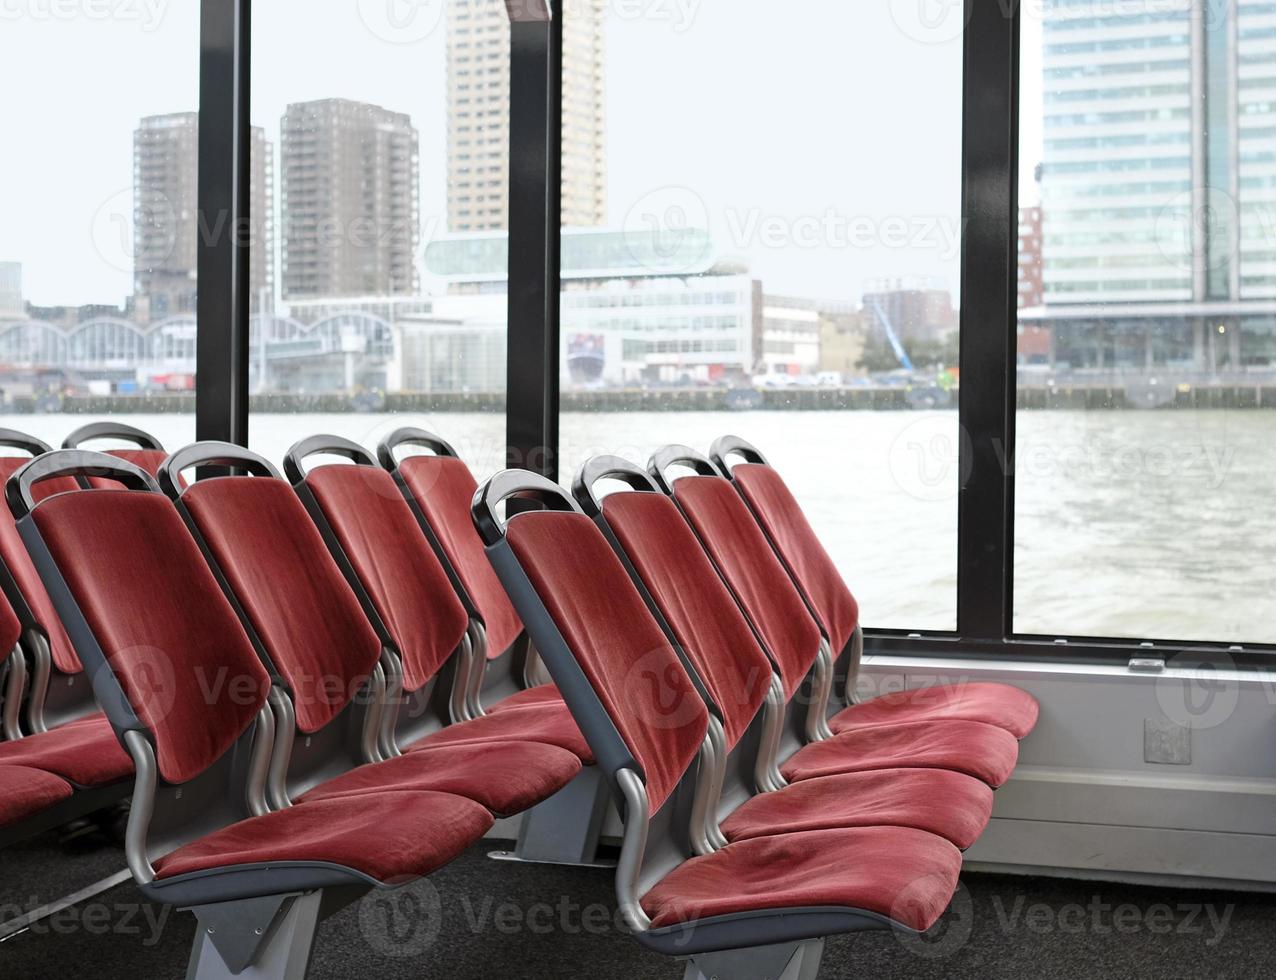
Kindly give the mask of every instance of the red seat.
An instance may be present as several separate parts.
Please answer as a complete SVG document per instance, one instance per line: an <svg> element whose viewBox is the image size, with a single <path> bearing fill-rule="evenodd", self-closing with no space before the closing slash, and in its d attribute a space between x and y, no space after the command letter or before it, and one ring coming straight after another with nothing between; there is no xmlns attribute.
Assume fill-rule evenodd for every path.
<svg viewBox="0 0 1276 980"><path fill-rule="evenodd" d="M16 824L43 811L72 796L73 789L65 780L41 770L4 764L0 768L0 828Z"/></svg>
<svg viewBox="0 0 1276 980"><path fill-rule="evenodd" d="M474 800L498 815L514 815L540 803L568 784L582 769L579 757L564 749L534 742L510 743L492 742L430 746L428 738L417 750L382 763L362 766L320 785L301 797L300 802L359 795L386 790L426 790L444 792Z"/></svg>
<svg viewBox="0 0 1276 980"><path fill-rule="evenodd" d="M997 727L976 722L955 720L868 727L848 731L831 739L806 745L781 764L781 773L790 783L840 773L896 768L935 768L946 769L976 777L994 788L1001 786L1011 775L1018 757L1018 742L1009 732Z"/></svg>
<svg viewBox="0 0 1276 980"><path fill-rule="evenodd" d="M0 766L22 766L40 770L61 777L81 787L103 786L128 778L133 772L132 762L121 746L104 715L96 714L20 740L0 742Z"/></svg>
<svg viewBox="0 0 1276 980"><path fill-rule="evenodd" d="M843 652L859 622L858 604L787 486L776 470L768 465L747 463L738 465L731 471L732 479L820 622L835 657Z"/></svg>
<svg viewBox="0 0 1276 980"><path fill-rule="evenodd" d="M511 708L458 724L450 725L405 748L409 752L446 745L525 741L560 747L570 752L586 765L595 763L594 756L565 703L560 700Z"/></svg>
<svg viewBox="0 0 1276 980"><path fill-rule="evenodd" d="M387 472L369 465L321 465L309 471L304 480L383 624L389 639L403 660L405 689L415 692L427 683L459 644L468 624L467 614L413 514ZM459 731L449 729L448 743L483 741L537 742L571 751L580 759L591 763L594 758L555 687L546 685L511 697L513 704L497 703L500 708L518 707L518 713ZM466 514L464 532L477 546L481 544ZM559 769L552 767L545 777L552 781ZM440 745L437 735L428 744Z"/></svg>
<svg viewBox="0 0 1276 980"><path fill-rule="evenodd" d="M445 571L422 532L413 513L388 473L372 465L323 465L308 472L304 481L387 630L403 663L405 689L416 692L430 680L460 644L470 620Z"/></svg>
<svg viewBox="0 0 1276 980"><path fill-rule="evenodd" d="M819 621L836 657L846 648L859 621L858 604L780 473L767 463L749 462L736 465L730 472L733 481ZM1027 735L1037 722L1038 704L1029 694L1008 685L984 683L958 685L928 694L917 691L900 692L848 708L830 721L833 732L871 725L959 718L1001 726L1019 739Z"/></svg>
<svg viewBox="0 0 1276 980"><path fill-rule="evenodd" d="M1002 728L1017 738L1024 738L1035 726L1039 711L1038 701L1028 693L1010 685L983 682L979 683L940 684L882 695L844 709L830 720L830 727L836 733L884 724L952 719L980 722Z"/></svg>
<svg viewBox="0 0 1276 980"><path fill-rule="evenodd" d="M989 823L994 794L986 784L967 775L946 770L917 768L881 770L833 775L794 783L780 791L760 794L746 801L723 821L720 828L729 842L780 834L846 827L885 826L911 827L945 838L963 850L971 846Z"/></svg>
<svg viewBox="0 0 1276 980"><path fill-rule="evenodd" d="M948 841L912 828L872 827L821 831L750 839L687 861L664 878L641 898L642 907L651 918L653 929L735 913L792 908L837 907L870 911L920 931L929 928L945 910L956 886L961 866L961 853Z"/></svg>
<svg viewBox="0 0 1276 980"><path fill-rule="evenodd" d="M483 621L487 637L489 658L496 658L505 652L519 636L523 627L504 590L492 569L471 520L470 507L477 485L466 464L458 458L434 456L409 456L398 463L398 472Z"/></svg>
<svg viewBox="0 0 1276 980"><path fill-rule="evenodd" d="M490 813L476 802L447 794L428 792L394 792L315 801L240 821L175 850L155 862L156 879L161 881L190 873L245 865L294 863L343 866L386 884L400 883L427 874L445 864L481 838L494 822Z"/></svg>
<svg viewBox="0 0 1276 980"><path fill-rule="evenodd" d="M802 597L739 495L727 480L716 476L689 476L675 480L672 493L753 626L781 676L787 701L792 698L818 655L822 637Z"/></svg>

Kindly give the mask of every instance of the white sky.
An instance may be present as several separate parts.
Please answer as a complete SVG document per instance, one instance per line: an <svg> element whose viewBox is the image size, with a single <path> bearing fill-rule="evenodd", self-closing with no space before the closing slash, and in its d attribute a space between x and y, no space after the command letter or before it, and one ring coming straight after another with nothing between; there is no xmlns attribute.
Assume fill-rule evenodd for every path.
<svg viewBox="0 0 1276 980"><path fill-rule="evenodd" d="M878 0L870 4L801 0L606 0L609 224L629 228L649 211L675 208L710 227L724 252L742 255L771 291L855 299L866 279L923 274L957 287L960 184L960 40L951 23L917 20L916 4L952 8L941 0ZM0 158L0 259L23 262L25 297L38 304L120 303L130 291L131 134L141 115L197 108L197 4L189 0L60 0L4 0L0 5L0 125L5 136ZM385 0L271 0L255 4L253 118L277 144L279 118L288 102L335 96L371 101L410 114L421 135L423 235L443 229L445 209L445 79L442 22L422 39L387 29ZM1040 155L1039 28L1030 22L1024 50L1023 198L1033 194L1031 172ZM416 0L427 19L436 0Z"/></svg>

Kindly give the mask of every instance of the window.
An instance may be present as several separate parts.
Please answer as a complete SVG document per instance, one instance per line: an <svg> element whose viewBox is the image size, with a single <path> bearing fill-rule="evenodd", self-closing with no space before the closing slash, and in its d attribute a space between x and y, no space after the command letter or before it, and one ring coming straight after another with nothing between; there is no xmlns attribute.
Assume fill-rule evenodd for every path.
<svg viewBox="0 0 1276 980"><path fill-rule="evenodd" d="M1021 60L1021 221L1041 232L1021 239L1019 328L1014 621L1017 633L1244 642L1269 640L1276 604L1268 475L1276 465L1276 424L1267 410L1276 398L1276 192L1270 148L1276 110L1264 94L1276 80L1270 42L1276 11L1269 3L1243 0L1234 4L1175 4L1153 18L1115 9L1096 18L1071 5L1046 5L1024 19ZM1084 54L1065 39L1086 35ZM1203 100L1193 113L1192 91Z"/></svg>
<svg viewBox="0 0 1276 980"><path fill-rule="evenodd" d="M117 5L109 17L81 5L47 7L4 19L0 83L8 95L0 112L6 137L0 169L0 424L29 433L57 447L71 430L87 421L113 417L145 429L173 448L193 439L197 217L198 10L188 5ZM71 66L92 80L92 99L76 86L50 80L53 65Z"/></svg>
<svg viewBox="0 0 1276 980"><path fill-rule="evenodd" d="M507 173L509 99L462 94L488 80L497 94L508 91L509 31L502 3L416 4L402 17L385 3L354 3L326 9L295 0L254 6L252 106L255 140L265 164L252 206L272 215L272 224L254 246L267 271L255 292L251 328L252 446L276 462L297 438L322 431L343 435L370 448L396 427L413 425L431 429L452 443L480 477L503 467L506 342L505 252L499 247L485 255L480 290L452 273L480 230L503 242L506 218L504 179L493 179L482 215L471 207L482 175Z"/></svg>
<svg viewBox="0 0 1276 980"><path fill-rule="evenodd" d="M728 431L753 441L783 471L860 601L870 627L955 629L958 422L956 409L961 167L961 37L922 38L883 4L796 3L782 9L759 0L705 0L688 8L578 3L565 4L562 147L561 479L567 480L587 455L611 451L641 462L660 444L680 441L702 450ZM652 71L652 51L660 51L660 70Z"/></svg>

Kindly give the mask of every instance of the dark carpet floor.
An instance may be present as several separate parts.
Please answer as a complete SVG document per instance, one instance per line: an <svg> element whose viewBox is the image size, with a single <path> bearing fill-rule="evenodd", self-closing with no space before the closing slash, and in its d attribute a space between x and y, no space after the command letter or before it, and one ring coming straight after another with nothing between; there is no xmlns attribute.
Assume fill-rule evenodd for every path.
<svg viewBox="0 0 1276 980"><path fill-rule="evenodd" d="M929 939L906 941L880 932L837 938L827 944L821 978L1156 978L1250 977L1276 974L1276 897L1138 887L1052 879L968 874L947 916ZM413 888L368 899L344 909L321 926L310 976L315 980L346 978L604 978L677 980L681 965L642 950L616 923L610 871L510 864L488 859L489 842ZM101 980L183 977L194 926L194 918L144 903L130 882L0 943L0 977L35 980L86 976ZM50 836L0 853L0 917L8 921L17 911L70 892L123 866L121 850L103 839L82 840L72 855L65 844Z"/></svg>

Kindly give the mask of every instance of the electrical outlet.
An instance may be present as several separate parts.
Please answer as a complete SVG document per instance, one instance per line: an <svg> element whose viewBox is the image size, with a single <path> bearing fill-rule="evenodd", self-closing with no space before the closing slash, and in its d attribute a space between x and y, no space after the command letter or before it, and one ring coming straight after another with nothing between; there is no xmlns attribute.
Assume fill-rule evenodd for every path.
<svg viewBox="0 0 1276 980"><path fill-rule="evenodd" d="M1144 719L1144 762L1151 764L1174 765L1191 765L1191 729L1167 720Z"/></svg>

